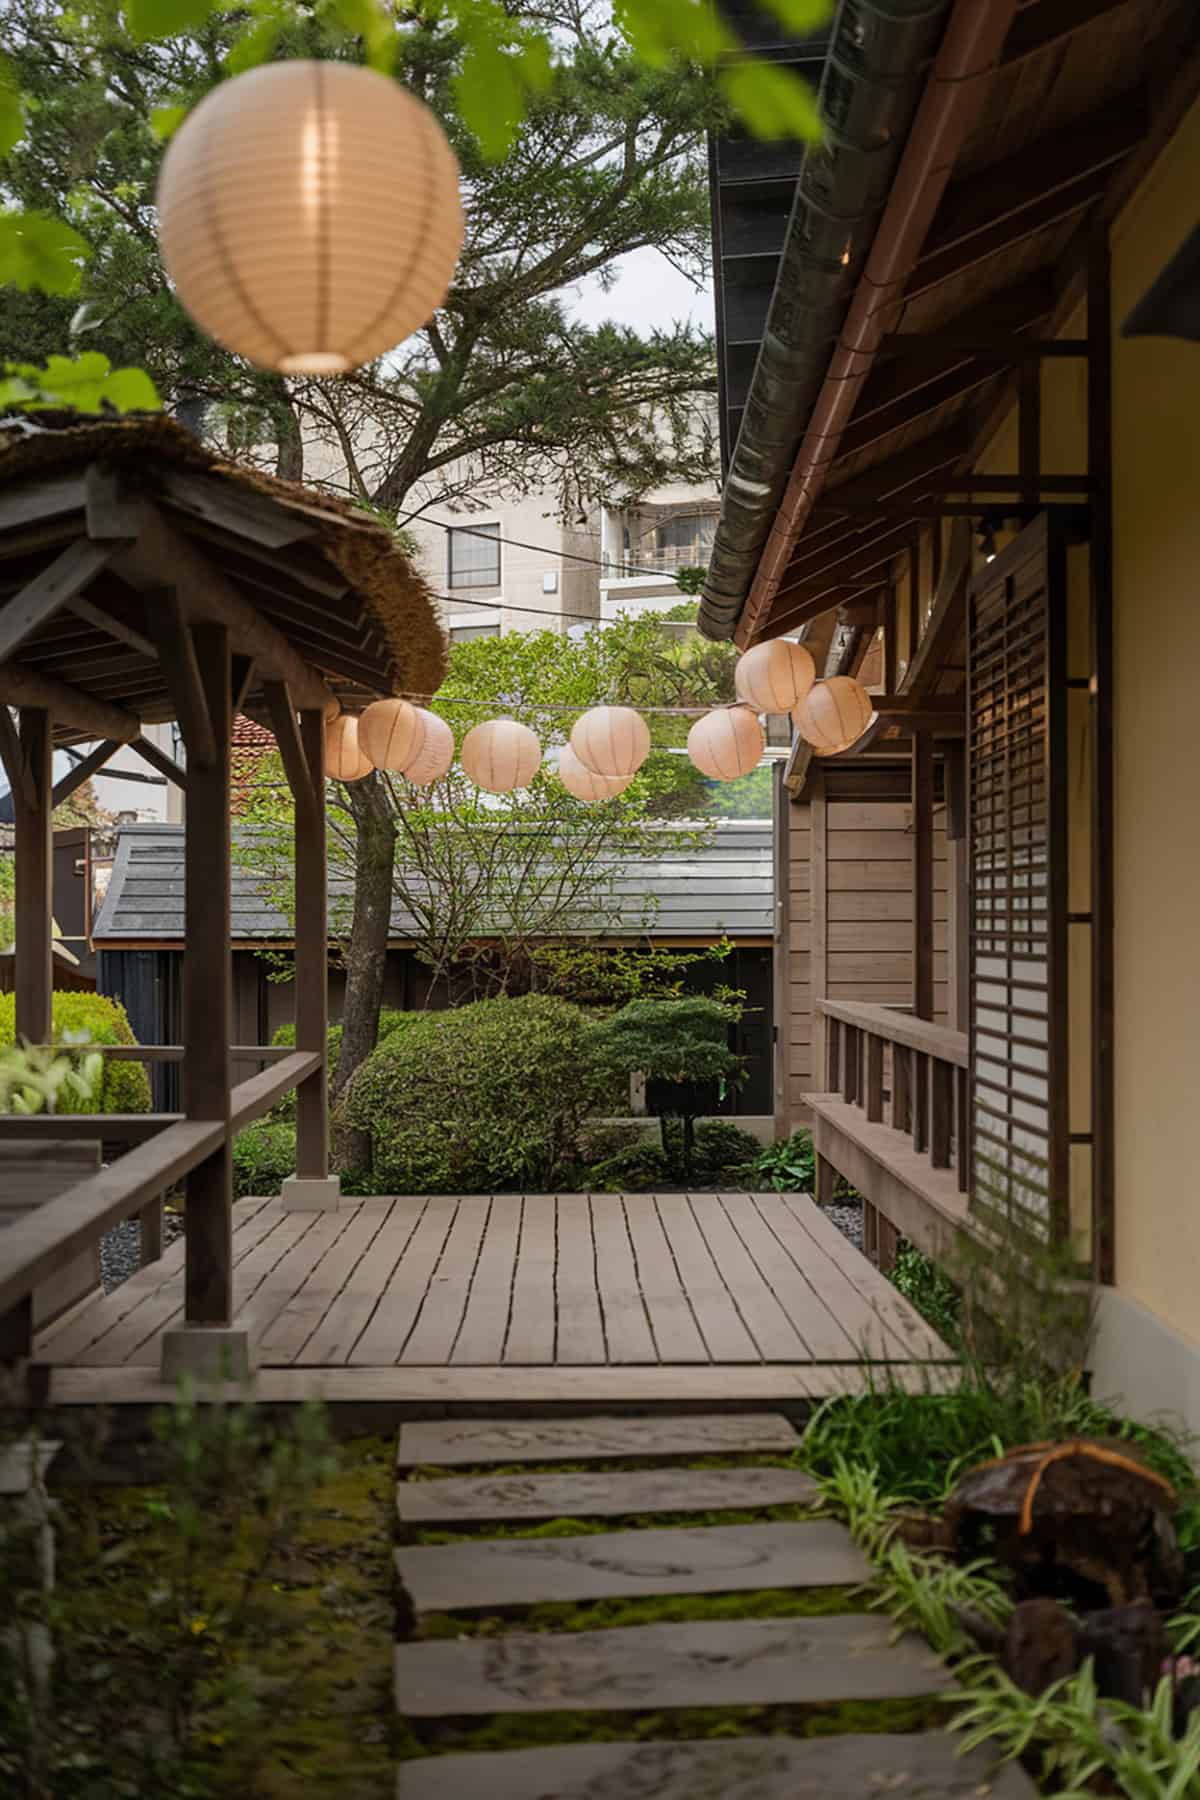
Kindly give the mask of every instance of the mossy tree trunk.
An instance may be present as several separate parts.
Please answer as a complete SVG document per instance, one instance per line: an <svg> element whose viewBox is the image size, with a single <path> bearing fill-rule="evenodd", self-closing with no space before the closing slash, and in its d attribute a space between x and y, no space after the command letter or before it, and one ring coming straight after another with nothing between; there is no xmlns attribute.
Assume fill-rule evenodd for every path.
<svg viewBox="0 0 1200 1800"><path fill-rule="evenodd" d="M374 773L346 788L356 827L354 908L346 960L346 980L340 1056L330 1084L330 1104L335 1106L350 1079L376 1046L383 1000L391 908L396 828L387 792L379 775ZM360 1131L339 1132L335 1155L341 1168L367 1168L371 1160L370 1134Z"/></svg>

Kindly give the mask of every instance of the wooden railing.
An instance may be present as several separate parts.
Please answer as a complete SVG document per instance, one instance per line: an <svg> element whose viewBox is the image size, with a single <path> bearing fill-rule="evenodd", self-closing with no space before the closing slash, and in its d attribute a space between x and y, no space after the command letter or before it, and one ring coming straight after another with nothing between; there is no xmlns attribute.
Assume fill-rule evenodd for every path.
<svg viewBox="0 0 1200 1800"><path fill-rule="evenodd" d="M0 1145L20 1140L91 1139L135 1145L125 1154L9 1226L0 1237L0 1362L29 1356L32 1348L32 1296L34 1289L111 1228L129 1217L139 1217L153 1256L161 1254L162 1195L213 1153L227 1135L225 1121L194 1121L178 1114L93 1115L6 1115L0 1119ZM275 1046L235 1046L231 1054L267 1063L262 1072L231 1089L229 1135L264 1115L281 1098L321 1066L322 1053ZM175 1054L174 1046L101 1046L102 1052L132 1059L162 1060ZM142 1261L150 1260L144 1244Z"/></svg>
<svg viewBox="0 0 1200 1800"><path fill-rule="evenodd" d="M969 1056L967 1035L883 1006L825 1000L817 1003L827 1025L827 1089L862 1109L868 1122L885 1124L911 1137L913 1148L936 1169L955 1169L959 1193L969 1192Z"/></svg>

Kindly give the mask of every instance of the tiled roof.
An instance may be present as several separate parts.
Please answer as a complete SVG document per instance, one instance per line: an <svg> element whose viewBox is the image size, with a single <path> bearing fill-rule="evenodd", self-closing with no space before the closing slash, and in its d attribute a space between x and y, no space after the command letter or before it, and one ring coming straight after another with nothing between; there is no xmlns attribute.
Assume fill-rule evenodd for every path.
<svg viewBox="0 0 1200 1800"><path fill-rule="evenodd" d="M255 774L264 757L274 752L277 743L269 730L242 714L238 714L233 723L231 750L231 810L237 814L245 809Z"/></svg>

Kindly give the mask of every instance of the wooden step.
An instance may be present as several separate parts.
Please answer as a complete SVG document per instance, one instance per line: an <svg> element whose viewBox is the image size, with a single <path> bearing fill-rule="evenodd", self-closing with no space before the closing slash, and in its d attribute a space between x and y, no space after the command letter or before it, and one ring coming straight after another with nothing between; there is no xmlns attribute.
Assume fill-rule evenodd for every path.
<svg viewBox="0 0 1200 1800"><path fill-rule="evenodd" d="M780 1414L731 1414L530 1420L451 1420L414 1422L401 1427L397 1465L400 1469L421 1466L447 1467L518 1463L636 1458L650 1460L795 1450L799 1441L793 1425Z"/></svg>
<svg viewBox="0 0 1200 1800"><path fill-rule="evenodd" d="M782 1505L807 1506L817 1501L818 1485L804 1472L766 1466L724 1469L658 1469L450 1478L424 1481L402 1480L397 1487L397 1511L402 1524L452 1527L512 1522L540 1522L557 1518L596 1519L622 1516L750 1510Z"/></svg>

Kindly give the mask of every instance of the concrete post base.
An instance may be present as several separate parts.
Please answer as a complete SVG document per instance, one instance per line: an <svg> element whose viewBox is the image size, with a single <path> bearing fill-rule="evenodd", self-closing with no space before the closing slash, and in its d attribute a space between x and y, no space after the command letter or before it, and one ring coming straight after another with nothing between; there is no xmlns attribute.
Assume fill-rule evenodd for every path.
<svg viewBox="0 0 1200 1800"><path fill-rule="evenodd" d="M197 1325L181 1327L164 1333L162 1341L161 1375L164 1382L173 1383L181 1376L188 1375L203 1381L243 1381L252 1375L254 1364L248 1333L243 1329Z"/></svg>
<svg viewBox="0 0 1200 1800"><path fill-rule="evenodd" d="M284 1211L338 1211L340 1201L340 1176L332 1175L324 1178L303 1178L295 1176L285 1178L282 1187L281 1200Z"/></svg>

